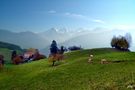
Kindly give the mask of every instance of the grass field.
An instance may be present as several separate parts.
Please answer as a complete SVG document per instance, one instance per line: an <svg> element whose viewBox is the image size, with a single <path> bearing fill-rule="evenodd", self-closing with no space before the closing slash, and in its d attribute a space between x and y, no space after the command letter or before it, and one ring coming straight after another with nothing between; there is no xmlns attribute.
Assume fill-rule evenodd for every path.
<svg viewBox="0 0 135 90"><path fill-rule="evenodd" d="M114 49L108 49L102 48L104 49L96 49L86 50L76 51L68 53L65 54L65 60L56 63L57 66L52 67L50 63L45 59L38 61L31 62L26 64L18 65L5 65L4 69L0 71L0 90L131 90L126 88L128 87L126 86L134 86L135 84L135 53L133 52L121 52ZM104 58L110 61L124 61L119 63L100 64L100 59ZM89 54L93 54L94 56L93 60L93 64L91 64L87 63L89 55Z"/></svg>

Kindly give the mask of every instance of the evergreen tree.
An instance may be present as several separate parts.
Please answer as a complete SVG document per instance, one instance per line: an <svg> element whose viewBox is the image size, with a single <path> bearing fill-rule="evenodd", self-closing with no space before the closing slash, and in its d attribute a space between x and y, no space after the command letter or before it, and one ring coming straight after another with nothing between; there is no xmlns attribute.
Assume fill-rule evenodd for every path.
<svg viewBox="0 0 135 90"><path fill-rule="evenodd" d="M14 50L13 50L11 55L11 59L12 61L15 56L16 58L17 52Z"/></svg>
<svg viewBox="0 0 135 90"><path fill-rule="evenodd" d="M50 48L50 53L52 54L56 54L58 51L57 42L54 40L53 40L51 45Z"/></svg>
<svg viewBox="0 0 135 90"><path fill-rule="evenodd" d="M63 45L62 47L61 45L60 53L63 54L65 50Z"/></svg>

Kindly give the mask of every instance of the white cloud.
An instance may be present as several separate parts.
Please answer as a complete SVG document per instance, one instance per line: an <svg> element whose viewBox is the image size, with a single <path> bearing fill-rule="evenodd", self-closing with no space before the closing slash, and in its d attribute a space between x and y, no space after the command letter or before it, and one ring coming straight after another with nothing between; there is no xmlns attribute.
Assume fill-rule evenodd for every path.
<svg viewBox="0 0 135 90"><path fill-rule="evenodd" d="M53 14L57 13L59 15L63 15L67 17L78 19L84 20L84 21L97 23L101 24L105 24L106 23L102 20L98 19L93 19L87 16L80 14L67 12L63 13L56 12L55 10L52 10L48 11L48 13Z"/></svg>
<svg viewBox="0 0 135 90"><path fill-rule="evenodd" d="M51 14L53 14L57 12L55 10L51 10L47 12Z"/></svg>
<svg viewBox="0 0 135 90"><path fill-rule="evenodd" d="M105 23L103 20L97 19L95 19L91 21L102 24L106 24Z"/></svg>
<svg viewBox="0 0 135 90"><path fill-rule="evenodd" d="M105 24L106 23L102 20L98 19L93 19L87 16L80 14L72 13L66 12L68 13L64 13L64 15L69 17L74 18L81 19L87 21L101 24Z"/></svg>
<svg viewBox="0 0 135 90"><path fill-rule="evenodd" d="M87 17L83 15L79 14L66 12L65 14L64 12L64 15L69 17L82 19L86 19Z"/></svg>

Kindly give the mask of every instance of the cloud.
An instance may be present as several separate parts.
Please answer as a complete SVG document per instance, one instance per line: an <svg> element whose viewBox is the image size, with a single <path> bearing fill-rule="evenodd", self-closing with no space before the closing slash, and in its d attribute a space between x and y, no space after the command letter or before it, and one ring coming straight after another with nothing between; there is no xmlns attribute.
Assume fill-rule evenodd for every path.
<svg viewBox="0 0 135 90"><path fill-rule="evenodd" d="M51 14L53 14L57 12L55 10L51 10L47 12Z"/></svg>
<svg viewBox="0 0 135 90"><path fill-rule="evenodd" d="M91 21L102 24L106 24L105 23L103 20L97 19L95 19Z"/></svg>
<svg viewBox="0 0 135 90"><path fill-rule="evenodd" d="M67 12L61 13L55 11L55 10L51 10L47 12L51 14L56 14L57 13L59 15L64 15L64 16L76 19L84 20L84 21L97 23L101 24L105 24L106 23L102 20L98 19L93 19L87 16L80 14Z"/></svg>
<svg viewBox="0 0 135 90"><path fill-rule="evenodd" d="M86 19L86 16L79 14L66 12L65 14L64 12L64 15L69 17L82 19Z"/></svg>
<svg viewBox="0 0 135 90"><path fill-rule="evenodd" d="M64 15L72 18L75 18L87 21L101 24L105 24L105 21L98 19L93 19L87 16L80 14L72 13L66 12L68 13L64 13Z"/></svg>

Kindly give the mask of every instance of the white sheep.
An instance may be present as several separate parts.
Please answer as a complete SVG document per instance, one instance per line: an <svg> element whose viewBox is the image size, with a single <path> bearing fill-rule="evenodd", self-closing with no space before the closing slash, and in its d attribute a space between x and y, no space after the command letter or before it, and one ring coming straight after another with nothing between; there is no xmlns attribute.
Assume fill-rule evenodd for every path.
<svg viewBox="0 0 135 90"><path fill-rule="evenodd" d="M90 55L90 58L93 58L93 55Z"/></svg>
<svg viewBox="0 0 135 90"><path fill-rule="evenodd" d="M92 61L93 55L90 55L88 61L88 63L92 63L93 59Z"/></svg>
<svg viewBox="0 0 135 90"><path fill-rule="evenodd" d="M101 62L99 63L104 64L108 64L110 62L105 59L101 59Z"/></svg>
<svg viewBox="0 0 135 90"><path fill-rule="evenodd" d="M90 57L88 60L88 63L92 63L92 59Z"/></svg>
<svg viewBox="0 0 135 90"><path fill-rule="evenodd" d="M127 89L134 89L134 86L133 85L129 85L128 84Z"/></svg>

